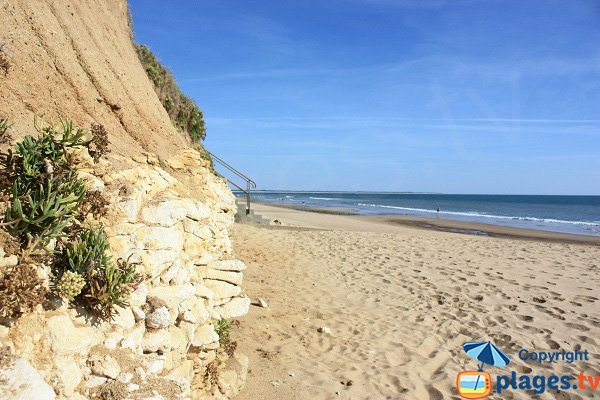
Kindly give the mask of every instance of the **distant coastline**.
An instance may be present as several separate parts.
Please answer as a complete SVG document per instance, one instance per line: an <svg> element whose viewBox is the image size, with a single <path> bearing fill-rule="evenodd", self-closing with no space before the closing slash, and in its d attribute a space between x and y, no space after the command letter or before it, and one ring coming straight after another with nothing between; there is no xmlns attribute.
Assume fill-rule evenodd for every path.
<svg viewBox="0 0 600 400"><path fill-rule="evenodd" d="M281 191L266 190L253 192L253 201L322 213L353 214L371 216L388 216L410 218L431 218L439 220L480 223L488 225L499 226L600 237L600 196L505 195L461 195L434 193L399 192L299 191Z"/></svg>
<svg viewBox="0 0 600 400"><path fill-rule="evenodd" d="M435 194L440 195L446 193L436 192L409 192L387 191L325 191L293 190L253 190L252 193L263 193L272 194L276 193L287 194L319 193L322 194ZM242 192L238 190L233 190L233 192L237 194L241 194Z"/></svg>
<svg viewBox="0 0 600 400"><path fill-rule="evenodd" d="M547 242L600 246L600 236L577 234L504 226L482 223L436 218L422 218L410 216L385 215L375 216L367 216L358 214L354 209L319 208L260 202L260 208L264 206L313 213L352 217L361 220L393 225L398 225L428 230L487 237L542 241Z"/></svg>

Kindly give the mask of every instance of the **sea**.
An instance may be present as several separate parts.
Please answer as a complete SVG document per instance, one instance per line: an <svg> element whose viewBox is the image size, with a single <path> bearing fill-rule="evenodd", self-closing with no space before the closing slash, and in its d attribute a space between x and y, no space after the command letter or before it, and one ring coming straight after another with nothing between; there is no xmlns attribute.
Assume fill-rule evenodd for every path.
<svg viewBox="0 0 600 400"><path fill-rule="evenodd" d="M285 204L319 208L347 209L363 215L395 215L442 218L452 220L477 222L505 226L586 235L600 236L600 196L529 195L483 195L399 193L347 192L255 192L252 197L260 202Z"/></svg>

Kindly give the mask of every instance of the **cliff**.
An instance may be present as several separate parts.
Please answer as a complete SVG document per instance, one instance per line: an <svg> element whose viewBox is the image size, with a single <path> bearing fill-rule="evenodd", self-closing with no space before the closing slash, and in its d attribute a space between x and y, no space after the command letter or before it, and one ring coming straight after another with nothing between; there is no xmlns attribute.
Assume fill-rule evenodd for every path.
<svg viewBox="0 0 600 400"><path fill-rule="evenodd" d="M108 134L110 152L100 159L84 146L73 146L66 158L89 193L109 202L99 215L91 214L70 225L42 249L46 253L31 258L31 241L0 231L0 286L17 298L12 313L1 310L0 327L0 391L2 399L231 399L243 385L247 371L247 357L235 352L235 343L228 340L229 320L246 314L250 304L241 287L245 265L235 258L229 236L236 210L235 199L224 180L214 175L208 162L172 124L138 59L133 43L125 0L82 1L0 1L0 58L9 68L0 67L0 119L7 119L13 125L2 138L2 151L13 148L27 135L37 136L33 118L51 123L69 117L77 126L101 125ZM127 286L127 303L113 308L114 318L102 318L90 310L81 290L73 299L65 299L61 286L65 268L56 254L81 239L81 229L101 230L107 236L109 260L135 268L136 281ZM32 265L47 295L37 303L7 285L24 265ZM39 180L51 183L60 172L51 159L43 159ZM2 199L1 210L6 223L11 214L3 212L18 199L9 193ZM19 179L5 167L1 172L2 180ZM86 265L89 274L95 273L94 266Z"/></svg>
<svg viewBox="0 0 600 400"><path fill-rule="evenodd" d="M10 120L16 133L33 131L34 115L55 123L61 118L70 118L79 126L89 127L92 123L102 124L109 134L111 149L121 155L138 154L145 149L163 158L172 155L190 142L174 128L139 60L133 43L126 0L105 0L92 2L84 0L52 1L30 0L0 0L0 45L10 67L7 74L0 70L0 116Z"/></svg>

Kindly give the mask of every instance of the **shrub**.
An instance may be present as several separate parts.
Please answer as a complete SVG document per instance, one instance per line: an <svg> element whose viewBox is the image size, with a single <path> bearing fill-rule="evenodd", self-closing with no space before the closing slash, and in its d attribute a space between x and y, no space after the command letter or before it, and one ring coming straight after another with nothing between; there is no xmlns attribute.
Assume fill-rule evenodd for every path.
<svg viewBox="0 0 600 400"><path fill-rule="evenodd" d="M214 325L215 332L217 333L220 339L221 340L229 337L230 330L231 328L231 324L228 320L224 319L219 319L221 320L216 321Z"/></svg>
<svg viewBox="0 0 600 400"><path fill-rule="evenodd" d="M91 129L92 139L88 148L90 154L96 163L102 157L110 151L108 148L109 141L107 132L103 125L99 124L92 124Z"/></svg>
<svg viewBox="0 0 600 400"><path fill-rule="evenodd" d="M21 246L25 247L21 260L41 259L48 256L49 252L45 247L51 240L66 237L56 243L52 266L58 294L70 301L78 299L86 302L93 312L102 317L110 319L114 316L114 306L126 306L129 293L139 280L133 265L119 259L115 264L107 253L109 247L104 231L81 228L83 217L90 213L95 216L103 213L108 203L99 191L86 192L84 181L79 178L70 157L69 147L87 146L95 160L107 152L108 141L106 132L101 125L92 125L93 139L87 139L87 131L73 126L72 122L64 122L60 132L52 128L41 129L38 137L27 136L16 145L14 153L10 151L1 155L1 161L5 168L2 183L2 191L7 193L7 207L3 224L10 232L21 240ZM4 273L0 280L0 307L3 315L11 316L41 303L46 295L46 288L32 265L20 264Z"/></svg>
<svg viewBox="0 0 600 400"><path fill-rule="evenodd" d="M9 134L8 130L11 126L8 120L6 119L0 119L0 144L8 143L12 139Z"/></svg>
<svg viewBox="0 0 600 400"><path fill-rule="evenodd" d="M109 245L103 230L84 229L67 247L63 257L63 270L58 285L66 278L63 297L74 298L81 294L83 299L98 316L109 319L113 318L115 306L124 307L128 305L127 300L131 291L140 280L138 275L135 271L134 265L120 259L115 264L107 253ZM86 283L79 288L79 293L74 294L81 281L80 276Z"/></svg>
<svg viewBox="0 0 600 400"><path fill-rule="evenodd" d="M86 194L85 186L82 179L74 178L71 171L64 179L57 179L52 176L37 185L28 186L18 180L13 183L11 201L5 213L5 220L11 233L27 241L29 248L34 249L37 244L45 245L52 239L60 237L64 231L74 220L78 214L78 210Z"/></svg>
<svg viewBox="0 0 600 400"><path fill-rule="evenodd" d="M62 236L65 230L79 214L78 210L86 195L85 182L77 177L69 162L67 148L88 145L91 141L84 138L86 131L82 129L75 129L72 122L63 122L61 134L50 128L44 129L39 137L26 136L21 142L16 144L15 153L10 152L2 155L2 163L5 168L5 186L2 190L8 191L8 204L5 214L4 223L11 233L27 243L27 249L33 251L39 245L46 245L50 240Z"/></svg>
<svg viewBox="0 0 600 400"><path fill-rule="evenodd" d="M42 279L40 279L35 268L31 265L27 264L20 264L14 267L11 267L5 270L3 275L0 279L0 314L5 317L12 317L17 316L23 312L28 311L32 309L43 302L47 294L47 290Z"/></svg>
<svg viewBox="0 0 600 400"><path fill-rule="evenodd" d="M172 73L160 63L156 57L146 45L136 45L137 54L140 61L153 85L158 96L163 106L167 112L174 126L179 130L189 135L193 142L198 142L205 139L206 133L206 129L203 114L195 102L183 93L178 86Z"/></svg>

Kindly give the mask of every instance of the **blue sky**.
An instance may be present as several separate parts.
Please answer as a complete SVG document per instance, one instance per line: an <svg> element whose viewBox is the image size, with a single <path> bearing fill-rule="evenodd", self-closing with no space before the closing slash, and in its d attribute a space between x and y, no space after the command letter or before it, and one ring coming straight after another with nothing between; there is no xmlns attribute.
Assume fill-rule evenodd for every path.
<svg viewBox="0 0 600 400"><path fill-rule="evenodd" d="M424 191L454 193L527 194L600 194L600 1L407 0L247 1L214 0L174 1L130 0L136 41L147 44L173 72L183 90L195 99L204 112L208 131L206 147L255 179L260 189Z"/></svg>

